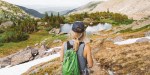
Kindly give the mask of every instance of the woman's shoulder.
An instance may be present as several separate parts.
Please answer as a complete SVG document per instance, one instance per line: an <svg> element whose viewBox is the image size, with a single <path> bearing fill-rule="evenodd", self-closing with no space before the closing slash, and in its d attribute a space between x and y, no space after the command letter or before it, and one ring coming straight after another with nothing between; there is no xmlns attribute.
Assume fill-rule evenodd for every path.
<svg viewBox="0 0 150 75"><path fill-rule="evenodd" d="M89 43L85 43L85 49L87 49L91 48L90 44Z"/></svg>

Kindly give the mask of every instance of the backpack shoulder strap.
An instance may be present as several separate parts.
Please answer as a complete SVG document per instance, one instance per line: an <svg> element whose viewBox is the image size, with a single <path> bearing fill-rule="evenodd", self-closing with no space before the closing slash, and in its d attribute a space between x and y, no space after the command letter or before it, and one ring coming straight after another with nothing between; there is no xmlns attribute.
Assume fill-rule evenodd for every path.
<svg viewBox="0 0 150 75"><path fill-rule="evenodd" d="M64 45L64 53L66 53L66 51L72 48L73 48L73 41L71 40L69 41L67 41Z"/></svg>
<svg viewBox="0 0 150 75"><path fill-rule="evenodd" d="M68 50L74 47L73 46L73 45L70 44L70 41L67 41L67 50Z"/></svg>

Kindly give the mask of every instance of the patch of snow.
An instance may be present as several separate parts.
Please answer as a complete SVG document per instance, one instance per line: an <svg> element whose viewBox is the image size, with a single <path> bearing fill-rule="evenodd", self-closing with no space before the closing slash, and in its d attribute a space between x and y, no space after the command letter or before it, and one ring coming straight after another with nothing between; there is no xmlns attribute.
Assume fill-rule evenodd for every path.
<svg viewBox="0 0 150 75"><path fill-rule="evenodd" d="M44 52L48 52L48 53L52 51L54 51L52 50L57 48L58 49L62 48L60 47L62 46L58 47L51 48Z"/></svg>
<svg viewBox="0 0 150 75"><path fill-rule="evenodd" d="M95 26L88 26L86 30L87 33L93 33L104 30L110 30L112 27L112 25L107 23L103 24L99 24Z"/></svg>
<svg viewBox="0 0 150 75"><path fill-rule="evenodd" d="M123 41L119 42L115 42L113 43L119 45L132 44L134 43L138 40L142 38L140 38L136 38L132 39L130 39ZM144 38L150 39L150 37L141 37Z"/></svg>
<svg viewBox="0 0 150 75"><path fill-rule="evenodd" d="M25 72L33 66L34 66L41 63L49 61L55 58L60 57L60 54L58 53L56 54L55 54L42 58L31 61L26 63L17 65L12 67L7 67L0 69L0 75L20 75Z"/></svg>

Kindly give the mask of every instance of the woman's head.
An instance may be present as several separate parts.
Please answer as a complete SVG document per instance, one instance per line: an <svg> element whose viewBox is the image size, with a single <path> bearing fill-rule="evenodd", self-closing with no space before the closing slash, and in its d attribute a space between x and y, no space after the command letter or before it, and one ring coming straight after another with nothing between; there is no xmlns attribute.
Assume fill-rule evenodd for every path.
<svg viewBox="0 0 150 75"><path fill-rule="evenodd" d="M85 36L85 30L84 23L80 21L77 21L73 23L72 30L70 34L71 35L71 39L75 39L76 41L76 39L80 41L84 41L83 40Z"/></svg>
<svg viewBox="0 0 150 75"><path fill-rule="evenodd" d="M70 36L71 34L71 39L72 39L76 40L74 42L74 47L75 51L77 51L79 46L79 42L83 42L86 35L85 34L85 30L84 23L79 21L77 21L73 23L72 30Z"/></svg>

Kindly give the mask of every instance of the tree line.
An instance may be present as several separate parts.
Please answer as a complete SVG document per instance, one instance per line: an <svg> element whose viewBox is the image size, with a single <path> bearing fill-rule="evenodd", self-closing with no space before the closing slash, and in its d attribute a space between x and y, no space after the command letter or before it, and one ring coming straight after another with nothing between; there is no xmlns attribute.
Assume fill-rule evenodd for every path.
<svg viewBox="0 0 150 75"><path fill-rule="evenodd" d="M65 22L72 23L75 21L83 21L88 18L89 19L94 23L104 23L102 22L106 23L105 22L118 25L121 24L129 24L133 22L133 20L128 18L128 16L123 14L110 12L109 11L108 9L106 13L106 11L102 12L88 13L87 12L79 14L71 14L65 18Z"/></svg>

